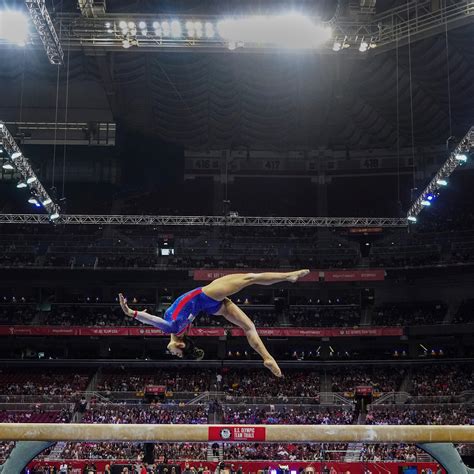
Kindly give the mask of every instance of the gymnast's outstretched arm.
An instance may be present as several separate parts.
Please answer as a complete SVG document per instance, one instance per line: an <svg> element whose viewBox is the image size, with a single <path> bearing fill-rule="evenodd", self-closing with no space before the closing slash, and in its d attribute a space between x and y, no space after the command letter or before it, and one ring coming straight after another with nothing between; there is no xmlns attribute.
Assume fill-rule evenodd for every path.
<svg viewBox="0 0 474 474"><path fill-rule="evenodd" d="M146 310L140 311L133 310L128 307L127 302L123 295L120 292L119 297L120 305L124 313L128 316L136 319L141 322L158 328L167 334L171 334L171 324L160 317L153 315L147 313Z"/></svg>

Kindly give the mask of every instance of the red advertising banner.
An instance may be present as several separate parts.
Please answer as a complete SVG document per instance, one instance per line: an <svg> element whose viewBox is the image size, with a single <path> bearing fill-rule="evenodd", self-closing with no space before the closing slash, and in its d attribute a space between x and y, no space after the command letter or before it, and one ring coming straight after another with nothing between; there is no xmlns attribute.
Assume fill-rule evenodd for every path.
<svg viewBox="0 0 474 474"><path fill-rule="evenodd" d="M315 282L319 281L332 282L345 282L368 281L383 281L385 278L385 269L356 269L354 270L313 270L306 276L299 281L304 282ZM238 273L243 273L242 269L202 269L194 271L194 281L211 281L226 275ZM253 272L257 273L264 272L277 272L282 270L274 269L245 269L245 272L249 273Z"/></svg>
<svg viewBox="0 0 474 474"><path fill-rule="evenodd" d="M366 281L383 281L385 278L385 270L381 269L366 269L362 270L350 270L324 271L324 282L343 282Z"/></svg>
<svg viewBox="0 0 474 474"><path fill-rule="evenodd" d="M329 472L334 473L365 474L369 472L375 473L396 474L403 472L429 472L446 474L445 470L439 467L438 463L398 462L358 462L316 461L310 462L285 460L275 461L270 460L256 461L234 460L230 459L226 463L226 469L230 468L230 462L243 467L243 472L252 474L260 472L269 468L276 471L285 467L285 471L293 471L300 472L306 469L314 474L320 474ZM129 466L129 470L138 463L129 459L119 460L103 460L99 459L73 460L52 460L44 461L34 460L28 466L28 470L56 467L57 473L64 462L68 464L70 474L82 474L86 466L92 462L96 468L96 474L105 474L107 465L111 466L122 473L122 469L117 466ZM219 463L210 461L180 460L169 459L167 465L179 465L183 471L186 465L198 469L206 466L214 473Z"/></svg>
<svg viewBox="0 0 474 474"><path fill-rule="evenodd" d="M159 337L164 335L159 329L144 327L94 327L28 326L0 326L0 336L66 336L125 337L129 336L148 337ZM380 336L403 336L403 327L384 327L382 328L258 328L259 334L264 337L357 337ZM243 331L238 328L231 329L211 327L190 328L189 335L197 337L219 337L229 334L236 337L244 337Z"/></svg>
<svg viewBox="0 0 474 474"><path fill-rule="evenodd" d="M388 327L386 328L313 328L287 328L283 329L277 328L258 328L258 332L261 336L268 337L348 337L393 336L403 336L403 328L399 327ZM244 334L241 329L230 329L231 336L243 336Z"/></svg>
<svg viewBox="0 0 474 474"><path fill-rule="evenodd" d="M243 269L205 269L195 270L193 276L195 281L211 281L218 278L231 274L242 273L251 273L274 272L281 272L281 269L252 269L247 268ZM318 270L312 270L309 274L299 280L300 281L305 282L318 281L320 276Z"/></svg>
<svg viewBox="0 0 474 474"><path fill-rule="evenodd" d="M209 426L208 431L208 435L209 441L233 441L237 442L242 441L266 441L266 428L262 426Z"/></svg>

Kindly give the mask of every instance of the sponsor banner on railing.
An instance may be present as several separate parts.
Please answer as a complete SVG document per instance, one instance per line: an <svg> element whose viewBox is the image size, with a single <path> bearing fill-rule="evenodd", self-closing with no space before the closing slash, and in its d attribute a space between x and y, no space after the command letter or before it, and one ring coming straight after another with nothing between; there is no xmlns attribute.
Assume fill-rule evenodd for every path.
<svg viewBox="0 0 474 474"><path fill-rule="evenodd" d="M242 441L266 441L266 428L262 426L209 426L208 431L208 435L209 441L233 441L237 442Z"/></svg>
<svg viewBox="0 0 474 474"><path fill-rule="evenodd" d="M261 336L272 337L351 337L384 336L399 336L403 335L403 328L399 327L389 327L385 328L313 328L259 328L258 331ZM230 332L232 336L243 336L244 334L241 329L231 329Z"/></svg>
<svg viewBox="0 0 474 474"><path fill-rule="evenodd" d="M345 282L368 281L383 281L385 278L385 269L365 269L343 270L317 270L312 270L308 275L302 278L299 282L315 282L319 281L332 282ZM282 271L277 269L201 269L194 271L194 281L211 281L226 275L238 273L248 273L277 272Z"/></svg>
<svg viewBox="0 0 474 474"><path fill-rule="evenodd" d="M83 327L27 326L0 326L0 336L10 335L15 336L90 336L106 337L115 336L122 337L131 336L154 337L165 336L159 329L143 327ZM264 337L358 337L381 336L403 336L403 328L399 327L369 328L266 328L258 328L259 334ZM191 328L188 334L197 337L219 337L227 335L238 337L244 337L243 331L238 328L229 329L223 328L204 328Z"/></svg>
<svg viewBox="0 0 474 474"><path fill-rule="evenodd" d="M210 281L230 274L243 273L251 273L274 272L281 272L281 269L252 269L246 268L244 269L205 269L195 270L193 275L195 281ZM311 272L300 280L304 282L318 281L320 277L319 270L311 270Z"/></svg>
<svg viewBox="0 0 474 474"><path fill-rule="evenodd" d="M253 474L266 470L284 471L289 472L293 471L300 472L306 469L313 474L336 473L364 474L369 473L399 474L401 472L413 472L417 473L428 472L445 474L445 470L439 467L438 463L396 462L352 462L322 461L318 460L310 462L285 460L275 461L270 460L260 461L247 461L239 460L226 460L226 469L231 468L230 464L241 466L244 472ZM58 470L64 462L68 465L70 474L82 474L87 465L94 464L97 474L105 474L107 465L113 467L113 472L123 472L122 467L127 466L130 473L137 463L136 461L124 460L112 460L89 459L85 460L66 460L56 461L52 460L44 461L34 460L27 466L31 470L54 466ZM182 470L187 466L197 469L206 466L211 472L215 472L218 466L218 462L208 461L204 462L201 460L197 461L189 460L185 461L169 460L167 466L170 471L172 466L179 465Z"/></svg>
<svg viewBox="0 0 474 474"><path fill-rule="evenodd" d="M362 270L346 270L328 271L324 271L324 282L343 282L366 281L383 281L385 278L385 270L381 269L366 269Z"/></svg>

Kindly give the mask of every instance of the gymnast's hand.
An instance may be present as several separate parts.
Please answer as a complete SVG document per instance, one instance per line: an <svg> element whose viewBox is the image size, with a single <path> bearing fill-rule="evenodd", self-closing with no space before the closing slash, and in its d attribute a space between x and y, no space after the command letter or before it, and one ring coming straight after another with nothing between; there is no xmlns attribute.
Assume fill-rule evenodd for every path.
<svg viewBox="0 0 474 474"><path fill-rule="evenodd" d="M119 299L120 305L123 311L126 315L130 317L134 317L135 315L135 311L129 308L127 304L127 300L125 298L122 293L119 293ZM145 314L147 310L146 309L142 311L139 312L141 313L145 312Z"/></svg>

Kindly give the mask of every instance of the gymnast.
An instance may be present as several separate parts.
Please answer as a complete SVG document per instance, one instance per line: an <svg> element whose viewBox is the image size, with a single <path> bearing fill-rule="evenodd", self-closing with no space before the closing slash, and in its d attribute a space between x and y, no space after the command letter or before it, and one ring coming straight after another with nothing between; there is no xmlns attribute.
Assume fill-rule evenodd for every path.
<svg viewBox="0 0 474 474"><path fill-rule="evenodd" d="M145 311L138 311L130 309L123 295L119 293L119 299L122 310L128 316L136 319L141 322L159 328L164 334L169 334L171 339L167 347L170 353L181 358L200 360L204 357L204 351L194 346L193 341L184 334L199 313L203 312L213 315L222 315L230 322L243 330L251 347L262 357L264 365L277 377L281 377L282 373L277 363L264 345L251 319L235 304L228 297L251 285L270 285L286 281L294 283L300 278L308 274L308 269L284 273L267 272L263 273L230 274L217 279L203 287L197 288L178 297L166 311L163 318L149 314Z"/></svg>

